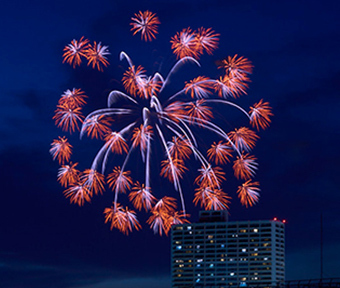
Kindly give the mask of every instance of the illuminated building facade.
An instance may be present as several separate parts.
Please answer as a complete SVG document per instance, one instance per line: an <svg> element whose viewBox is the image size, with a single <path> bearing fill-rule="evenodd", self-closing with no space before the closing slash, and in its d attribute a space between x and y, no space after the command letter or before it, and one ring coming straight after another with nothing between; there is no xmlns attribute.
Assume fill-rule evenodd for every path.
<svg viewBox="0 0 340 288"><path fill-rule="evenodd" d="M199 223L173 225L171 236L171 253L172 287L177 288L201 287L210 288L245 287L274 287L284 284L285 274L284 224L280 221L274 220L228 222L227 211L201 211Z"/></svg>

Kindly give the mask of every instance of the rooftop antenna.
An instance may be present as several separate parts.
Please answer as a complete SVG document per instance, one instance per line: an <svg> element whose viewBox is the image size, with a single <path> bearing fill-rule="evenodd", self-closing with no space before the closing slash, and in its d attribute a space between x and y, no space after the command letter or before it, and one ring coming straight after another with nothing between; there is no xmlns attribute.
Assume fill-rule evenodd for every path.
<svg viewBox="0 0 340 288"><path fill-rule="evenodd" d="M323 277L323 218L322 213L321 211L320 218L320 278L322 281Z"/></svg>

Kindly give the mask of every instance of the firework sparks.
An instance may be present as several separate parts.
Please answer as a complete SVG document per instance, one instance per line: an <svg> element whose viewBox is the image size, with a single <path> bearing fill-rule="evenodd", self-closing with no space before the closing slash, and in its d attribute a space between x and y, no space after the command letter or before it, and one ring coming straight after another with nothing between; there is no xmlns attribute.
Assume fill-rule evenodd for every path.
<svg viewBox="0 0 340 288"><path fill-rule="evenodd" d="M105 137L106 144L105 144L106 146L111 148L113 153L122 154L125 152L127 154L128 146L125 140L120 133L112 132Z"/></svg>
<svg viewBox="0 0 340 288"><path fill-rule="evenodd" d="M262 98L259 103L254 104L254 107L250 107L251 111L250 112L250 116L251 124L252 126L257 128L257 130L264 129L268 128L271 121L270 117L274 115L271 111L271 107L270 107L268 102L263 102Z"/></svg>
<svg viewBox="0 0 340 288"><path fill-rule="evenodd" d="M50 154L53 156L53 160L58 159L59 164L64 164L64 163L69 161L72 153L71 148L72 150L72 147L68 140L64 135L64 137L60 137L59 135L59 140L54 140L51 144Z"/></svg>
<svg viewBox="0 0 340 288"><path fill-rule="evenodd" d="M207 210L224 210L228 209L228 205L231 201L227 200L231 198L224 192L220 189L213 188L209 187L201 187L197 189L196 190L194 201L193 201L195 205L198 205L199 201L201 203L201 207L203 207Z"/></svg>
<svg viewBox="0 0 340 288"><path fill-rule="evenodd" d="M215 91L218 92L218 96L221 97L226 98L231 97L236 98L242 95L242 94L246 94L246 89L248 88L248 84L243 81L235 76L236 75L230 75L226 74L226 75L220 77L218 81L215 82L214 87Z"/></svg>
<svg viewBox="0 0 340 288"><path fill-rule="evenodd" d="M107 118L102 115L94 115L84 121L84 125L82 126L81 135L86 132L89 137L98 139L98 138L102 139L107 135L111 133L111 131L109 127L110 125L110 119Z"/></svg>
<svg viewBox="0 0 340 288"><path fill-rule="evenodd" d="M91 193L85 185L81 183L77 183L73 185L63 192L66 198L70 198L70 202L76 204L80 205L78 206L83 206L85 202L91 202Z"/></svg>
<svg viewBox="0 0 340 288"><path fill-rule="evenodd" d="M236 147L242 151L244 151L242 150L248 151L254 148L257 140L259 139L259 137L255 132L250 129L246 127L242 127L240 128L235 130L228 133L228 135L233 142L235 143Z"/></svg>
<svg viewBox="0 0 340 288"><path fill-rule="evenodd" d="M162 169L160 175L166 177L164 178L168 178L171 182L177 181L181 178L182 178L185 172L185 171L189 169L184 165L184 161L180 159L171 159L161 161L161 165Z"/></svg>
<svg viewBox="0 0 340 288"><path fill-rule="evenodd" d="M186 111L186 113L192 123L196 123L201 126L202 124L202 127L204 123L206 123L213 118L213 114L210 107L206 105L204 99L199 100L192 102L190 102L186 107L185 105Z"/></svg>
<svg viewBox="0 0 340 288"><path fill-rule="evenodd" d="M111 229L116 228L122 232L123 233L127 235L133 230L133 228L137 230L141 229L141 226L138 221L136 217L136 213L132 210L131 210L127 207L124 209L120 204L116 203L114 204L116 205L109 207L111 208L105 208L104 212L105 216L105 223L111 222Z"/></svg>
<svg viewBox="0 0 340 288"><path fill-rule="evenodd" d="M151 192L151 188L149 187L145 187L145 184L141 184L137 181L135 185L129 195L129 200L131 201L135 208L139 210L139 212L143 208L147 211L151 210L153 204L155 203L156 199L152 194Z"/></svg>
<svg viewBox="0 0 340 288"><path fill-rule="evenodd" d="M207 167L203 167L197 170L201 173L200 174L195 180L195 183L201 187L206 187L219 188L223 181L227 180L224 176L226 172L223 172L221 167L213 167L209 166Z"/></svg>
<svg viewBox="0 0 340 288"><path fill-rule="evenodd" d="M179 58L192 57L198 60L205 50L208 54L212 55L214 50L218 47L219 38L217 37L220 35L210 28L206 29L202 27L197 30L199 31L194 31L189 27L184 29L171 38L171 42L173 51L175 55Z"/></svg>
<svg viewBox="0 0 340 288"><path fill-rule="evenodd" d="M152 127L149 125L145 127L145 126L141 124L140 127L138 127L134 128L132 138L131 137L132 142L132 146L135 147L140 146L141 151L145 151L147 147L147 144L151 138L152 134L153 134Z"/></svg>
<svg viewBox="0 0 340 288"><path fill-rule="evenodd" d="M190 146L190 143L186 140L179 137L174 136L171 141L168 142L168 149L171 156L174 159L184 160L189 158L192 153Z"/></svg>
<svg viewBox="0 0 340 288"><path fill-rule="evenodd" d="M103 71L102 65L106 67L109 63L105 55L109 55L108 46L102 46L100 42L97 44L96 42L92 45L88 39L84 39L84 37L80 37L82 38L78 41L74 39L64 48L63 61L71 65L75 68L76 66L80 66L82 62L82 56L88 61L88 65L92 64L92 68L96 68L100 71Z"/></svg>
<svg viewBox="0 0 340 288"><path fill-rule="evenodd" d="M124 193L128 190L130 190L131 186L133 183L132 178L128 175L130 175L130 171L122 171L120 167L116 167L112 170L114 171L108 175L108 184L110 188L114 191L118 191Z"/></svg>
<svg viewBox="0 0 340 288"><path fill-rule="evenodd" d="M81 57L86 57L86 51L88 47L89 40L88 39L84 39L84 37L80 37L82 38L78 41L74 39L71 42L71 43L66 46L65 45L64 51L65 51L63 55L64 58L63 63L66 62L71 65L72 65L74 69L76 66L80 66L81 62L82 62Z"/></svg>
<svg viewBox="0 0 340 288"><path fill-rule="evenodd" d="M257 166L256 159L254 156L248 154L242 155L236 158L238 159L234 161L234 166L233 164L234 172L235 176L239 179L242 179L247 180L251 178L255 175L255 171L257 170Z"/></svg>
<svg viewBox="0 0 340 288"><path fill-rule="evenodd" d="M171 226L176 224L189 223L187 219L187 215L181 211L176 211L177 206L175 198L165 196L157 202L151 211L151 215L147 222L155 233L162 235L164 232L167 236L170 230Z"/></svg>
<svg viewBox="0 0 340 288"><path fill-rule="evenodd" d="M156 34L158 33L157 29L160 22L158 18L155 13L148 11L143 12L139 11L139 13L134 15L136 16L131 18L133 22L129 24L132 26L131 31L133 31L133 35L134 35L140 32L141 34L141 39L145 41L151 41L156 38Z"/></svg>
<svg viewBox="0 0 340 288"><path fill-rule="evenodd" d="M53 118L54 119L57 126L62 128L64 131L68 131L71 133L75 131L75 129L80 130L78 122L82 123L84 118L82 114L81 109L80 107L73 107L73 106L66 103L61 105L57 105L57 109L55 110L55 114Z"/></svg>
<svg viewBox="0 0 340 288"><path fill-rule="evenodd" d="M105 179L104 175L92 169L86 169L83 173L80 179L84 184L84 185L90 192L91 197L92 196L94 191L95 195L102 194L105 189L104 187L105 183Z"/></svg>
<svg viewBox="0 0 340 288"><path fill-rule="evenodd" d="M247 58L241 57L239 57L239 59L237 54L233 56L235 57L228 56L226 60L225 58L222 62L222 66L221 64L218 68L221 68L225 69L226 73L230 75L232 75L244 81L249 81L245 78L247 74L251 74L252 72L253 66L251 62Z"/></svg>
<svg viewBox="0 0 340 288"><path fill-rule="evenodd" d="M85 98L87 98L87 97L84 92L80 89L73 88L72 90L69 89L64 92L59 100L58 104L61 105L67 105L71 107L80 107L86 104Z"/></svg>
<svg viewBox="0 0 340 288"><path fill-rule="evenodd" d="M214 161L216 165L224 165L231 160L228 159L232 157L232 148L228 142L225 142L221 140L217 144L214 141L210 148L207 152L207 154L209 161Z"/></svg>
<svg viewBox="0 0 340 288"><path fill-rule="evenodd" d="M197 40L196 34L195 30L193 33L190 28L186 28L181 31L181 32L176 34L170 41L172 45L171 48L175 51L173 51L175 55L176 53L177 58L192 57L196 59L199 59L203 51L202 47Z"/></svg>
<svg viewBox="0 0 340 288"><path fill-rule="evenodd" d="M197 36L197 40L205 51L209 54L212 55L214 50L216 50L218 46L218 42L219 40L218 36L220 36L219 34L214 31L210 28L206 29L202 27L198 29Z"/></svg>
<svg viewBox="0 0 340 288"><path fill-rule="evenodd" d="M209 80L209 78L200 76L196 78L185 84L185 93L186 93L190 92L191 98L208 98L211 93L210 90L212 85L211 84Z"/></svg>
<svg viewBox="0 0 340 288"><path fill-rule="evenodd" d="M207 209L221 210L228 209L231 197L222 190L226 177L226 166L233 157L232 168L237 179L247 181L239 187L237 194L242 204L249 208L259 201L259 183L251 181L257 169L256 158L248 152L254 148L259 136L247 126L232 130L224 128L226 112L214 113L226 107L235 108L249 120L250 126L258 130L267 128L271 121L272 112L268 102L261 100L252 106L249 113L234 102L239 97L247 93L253 66L247 58L238 55L230 56L221 61L222 75L215 79L204 76L199 76L183 83L183 87L170 96L163 92L173 74L181 66L191 63L200 66L198 60L205 52L210 55L217 49L220 35L210 28L201 27L197 31L187 27L171 38L171 48L178 60L165 78L159 71L150 76L141 65L134 65L127 53L121 51L120 60L126 60L128 66L122 76L122 84L126 92L115 90L108 95L108 107L96 110L84 118L80 110L85 104L85 94L81 89L66 90L59 100L54 118L56 125L64 131L73 132L82 124L80 135L105 141L92 163L91 169L87 169L82 173L76 169L77 164L69 163L72 148L65 137L53 141L50 153L63 166L59 169L58 180L65 189L64 194L71 202L81 206L90 201L92 196L104 193L106 184L113 192L113 205L104 210L105 222L125 234L141 229L136 212L121 203L127 198L136 210L151 213L147 222L156 234L168 234L172 225L189 222L182 187L183 176L188 172L193 173L186 163L193 160L198 161L198 170L194 180L196 186L193 203ZM85 58L93 69L103 70L109 63L106 57L109 53L107 47L95 42L91 45L88 40L82 38L78 41L74 40L64 50L63 60L74 67L81 65L81 57ZM156 14L146 11L134 15L131 22L133 34L141 33L142 40L149 41L154 40L160 23ZM175 198L164 196L152 186L155 171L169 181L178 193L178 206ZM164 158L156 162L155 152L162 149ZM115 156L114 160L122 163L113 165L108 160L111 153ZM136 159L142 159L143 165L137 168ZM205 131L206 135L202 136L198 131ZM222 119L216 120L218 113ZM134 174L136 167L139 173ZM204 147L210 147L206 152Z"/></svg>
<svg viewBox="0 0 340 288"><path fill-rule="evenodd" d="M102 46L100 42L97 44L95 41L93 46L89 44L89 45L86 51L86 57L88 61L88 65L92 64L92 68L96 68L100 71L103 71L102 65L106 67L109 63L105 55L109 55L108 46Z"/></svg>
<svg viewBox="0 0 340 288"><path fill-rule="evenodd" d="M58 176L58 180L60 184L64 187L68 187L68 186L78 182L79 180L80 171L75 168L78 164L78 163L73 164L71 163L68 165L63 165L60 169L59 167Z"/></svg>
<svg viewBox="0 0 340 288"><path fill-rule="evenodd" d="M240 199L241 203L247 207L250 206L252 206L258 202L259 198L259 194L260 188L257 186L259 186L259 182L251 182L251 180L248 180L240 186L238 188L237 194Z"/></svg>

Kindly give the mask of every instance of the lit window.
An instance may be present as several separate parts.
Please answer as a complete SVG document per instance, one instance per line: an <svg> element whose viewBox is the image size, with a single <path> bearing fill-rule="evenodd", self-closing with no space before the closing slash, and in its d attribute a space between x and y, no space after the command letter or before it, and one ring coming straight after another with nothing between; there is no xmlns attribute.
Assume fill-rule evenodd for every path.
<svg viewBox="0 0 340 288"><path fill-rule="evenodd" d="M247 251L245 247L244 249L243 247L242 252L246 252Z"/></svg>
<svg viewBox="0 0 340 288"><path fill-rule="evenodd" d="M223 244L222 243L221 248L224 248L225 246L225 244Z"/></svg>
<svg viewBox="0 0 340 288"><path fill-rule="evenodd" d="M196 281L196 283L200 282L200 278L199 277Z"/></svg>
<svg viewBox="0 0 340 288"><path fill-rule="evenodd" d="M202 265L198 264L197 263L196 267L200 267Z"/></svg>
<svg viewBox="0 0 340 288"><path fill-rule="evenodd" d="M199 249L200 247L200 245L197 245L196 248Z"/></svg>
<svg viewBox="0 0 340 288"><path fill-rule="evenodd" d="M214 264L210 264L209 267L214 267Z"/></svg>
<svg viewBox="0 0 340 288"><path fill-rule="evenodd" d="M208 235L208 239L213 239L213 235Z"/></svg>
<svg viewBox="0 0 340 288"><path fill-rule="evenodd" d="M176 248L177 250L181 250L183 248L181 247L183 246L180 245L176 246Z"/></svg>
<svg viewBox="0 0 340 288"><path fill-rule="evenodd" d="M198 261L199 263L204 261L202 260L204 259L197 259L197 263Z"/></svg>
<svg viewBox="0 0 340 288"><path fill-rule="evenodd" d="M232 272L231 271L230 276L234 276L235 274L236 273Z"/></svg>
<svg viewBox="0 0 340 288"><path fill-rule="evenodd" d="M187 226L187 230L191 230L193 228L191 226Z"/></svg>
<svg viewBox="0 0 340 288"><path fill-rule="evenodd" d="M265 256L264 260L268 260L267 256L266 258Z"/></svg>
<svg viewBox="0 0 340 288"><path fill-rule="evenodd" d="M253 232L257 233L258 231L259 230L255 228L254 230L253 228Z"/></svg>
<svg viewBox="0 0 340 288"><path fill-rule="evenodd" d="M258 251L258 248L254 248L254 251Z"/></svg>

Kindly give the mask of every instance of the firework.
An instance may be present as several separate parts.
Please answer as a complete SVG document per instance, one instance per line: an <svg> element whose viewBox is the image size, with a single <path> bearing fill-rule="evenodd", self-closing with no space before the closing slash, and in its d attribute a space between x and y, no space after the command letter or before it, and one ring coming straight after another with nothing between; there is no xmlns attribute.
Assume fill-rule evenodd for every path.
<svg viewBox="0 0 340 288"><path fill-rule="evenodd" d="M109 63L107 60L106 55L109 55L108 46L103 46L99 43L94 42L94 45L89 44L85 55L88 61L88 65L92 64L92 68L96 67L99 71L103 71L102 65L106 67Z"/></svg>
<svg viewBox="0 0 340 288"><path fill-rule="evenodd" d="M66 103L61 105L57 105L57 109L55 110L55 114L53 118L54 120L55 118L55 124L59 127L60 127L65 131L73 132L77 129L78 130L80 129L78 123L82 123L84 118L82 114L81 107L75 107Z"/></svg>
<svg viewBox="0 0 340 288"><path fill-rule="evenodd" d="M249 206L253 206L259 199L259 191L260 191L258 182L251 182L251 180L248 180L240 186L238 188L237 194L240 199L241 203L247 207Z"/></svg>
<svg viewBox="0 0 340 288"><path fill-rule="evenodd" d="M64 51L65 51L63 55L64 58L63 63L66 62L71 65L73 65L73 68L80 65L82 61L81 57L86 57L86 51L88 47L89 40L88 39L84 39L84 37L81 37L80 41L73 39L71 43L66 46L65 45Z"/></svg>
<svg viewBox="0 0 340 288"><path fill-rule="evenodd" d="M64 136L65 137L60 137L59 135L59 140L54 140L51 144L50 154L53 156L53 160L58 159L59 164L64 164L64 163L69 161L72 153L71 151L72 147L68 142L67 138Z"/></svg>
<svg viewBox="0 0 340 288"><path fill-rule="evenodd" d="M129 210L128 206L125 209L119 205L115 204L116 205L109 207L111 208L105 208L104 212L105 216L105 223L106 223L110 221L111 223L111 229L116 228L120 230L123 233L127 235L131 232L133 228L137 230L139 230L141 227L137 219L134 211Z"/></svg>
<svg viewBox="0 0 340 288"><path fill-rule="evenodd" d="M93 45L89 43L90 41L82 36L79 41L74 39L64 48L63 61L71 65L75 68L76 66L80 66L82 62L82 58L84 58L88 61L88 65L92 64L92 68L96 68L100 71L103 71L103 66L107 66L109 63L107 60L106 55L109 55L108 46L103 46L99 41L98 45L95 41Z"/></svg>
<svg viewBox="0 0 340 288"><path fill-rule="evenodd" d="M104 210L105 222L125 234L141 229L136 212L127 206L120 204L128 199L133 207L139 211L145 210L150 216L147 222L156 234L168 234L172 225L189 222L185 204L182 183L189 168L190 162L197 161L199 168L193 182L196 186L193 203L205 209L223 210L228 209L231 198L223 189L226 178L227 165L231 162L235 177L243 182L236 193L245 207L255 205L259 198L259 182L251 182L258 167L256 158L251 153L259 137L256 132L246 127L242 127L227 131L222 125L226 121L215 121L216 115L215 111L230 107L237 110L249 121L250 125L258 130L267 128L271 121L272 112L268 102L261 100L253 105L248 112L234 102L239 97L246 94L253 65L247 58L236 55L220 61L222 74L218 79L200 76L185 82L177 92L169 96L163 92L173 74L180 67L189 63L200 66L198 60L205 52L210 55L217 49L220 35L210 28L206 29L201 27L197 31L187 27L170 39L171 47L178 60L168 74L164 76L158 72L150 76L141 65L135 65L127 53L121 51L120 60L127 63L126 71L122 74L122 82L125 92L114 90L108 94L108 107L96 110L84 118L81 113L81 109L85 104L85 93L79 89L67 90L59 100L54 118L57 126L70 133L80 129L80 137L86 136L104 141L93 161L90 168L82 172L76 169L77 164L65 164L71 157L71 147L65 137L54 140L50 151L52 155L63 166L59 169L58 180L65 189L64 194L71 202L82 206L95 195L104 193L106 185L112 192L112 206ZM88 60L88 65L101 71L109 64L106 57L109 53L107 47L95 42L92 46L88 40L81 39L65 46L64 61L74 66L80 66L82 56ZM151 41L157 33L158 18L153 12L140 12L133 17L132 30L134 35L140 32L142 40ZM165 191L160 191L152 186L155 173L169 181L178 193L179 205L175 198L164 195ZM144 176L136 180L133 169L138 156L141 161ZM162 148L164 157L160 162L155 162L153 152ZM113 165L108 160L112 154L117 156ZM208 137L201 135L204 130ZM206 152L207 144L211 146Z"/></svg>
<svg viewBox="0 0 340 288"><path fill-rule="evenodd" d="M129 195L129 199L132 203L136 209L140 210L143 208L147 211L151 210L152 206L156 200L156 198L152 195L150 187L145 187L144 183L142 185L137 181L135 185L132 189L132 191Z"/></svg>
<svg viewBox="0 0 340 288"><path fill-rule="evenodd" d="M78 163L73 164L71 163L68 165L62 165L58 172L58 180L60 184L64 187L67 187L79 181L80 180L79 175L80 175L80 171L75 168L78 164Z"/></svg>
<svg viewBox="0 0 340 288"><path fill-rule="evenodd" d="M149 11L141 12L140 10L139 13L134 15L136 16L131 18L133 22L129 24L132 26L131 31L134 31L133 34L134 35L140 32L141 34L141 39L145 41L151 41L157 37L154 35L158 33L157 29L160 22L157 16L153 13Z"/></svg>
<svg viewBox="0 0 340 288"><path fill-rule="evenodd" d="M194 31L189 27L184 29L171 38L171 42L173 51L177 58L192 57L198 60L205 50L208 54L212 55L213 51L218 47L219 38L217 37L220 35L210 28L206 29L202 27L197 30L199 31Z"/></svg>

